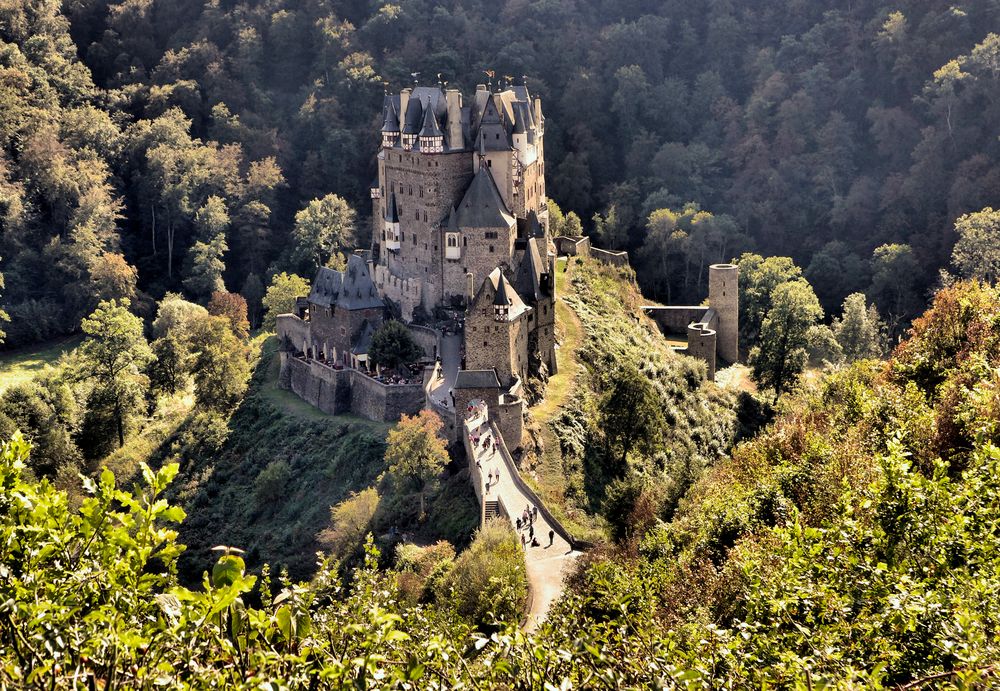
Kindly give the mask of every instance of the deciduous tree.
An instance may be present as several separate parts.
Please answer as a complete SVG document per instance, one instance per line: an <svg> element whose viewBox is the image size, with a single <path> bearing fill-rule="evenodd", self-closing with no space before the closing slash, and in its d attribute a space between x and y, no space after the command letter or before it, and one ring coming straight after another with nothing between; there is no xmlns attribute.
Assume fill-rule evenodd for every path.
<svg viewBox="0 0 1000 691"><path fill-rule="evenodd" d="M127 423L141 408L148 382L143 370L153 356L143 333L142 320L128 311L129 300L101 302L93 313L82 321L81 328L87 337L80 347L80 376L94 381L95 395L91 397L92 402L106 407L110 417L115 423L119 445L123 447Z"/></svg>
<svg viewBox="0 0 1000 691"><path fill-rule="evenodd" d="M305 279L295 274L290 274L282 272L274 276L262 300L264 310L263 327L267 332L275 329L277 316L280 314L294 312L296 297L304 297L309 294L310 286Z"/></svg>
<svg viewBox="0 0 1000 691"><path fill-rule="evenodd" d="M651 456L661 445L666 423L663 411L663 405L651 381L631 364L626 364L610 375L610 384L599 402L600 426L604 433L610 458L612 452L618 452L617 465L612 469L615 476L620 477L624 475L629 454L634 450Z"/></svg>
<svg viewBox="0 0 1000 691"><path fill-rule="evenodd" d="M962 277L980 280L993 285L1000 276L1000 211L987 207L978 212L963 215L955 221L955 230L959 237L952 252L952 262Z"/></svg>
<svg viewBox="0 0 1000 691"><path fill-rule="evenodd" d="M402 480L408 481L416 486L419 496L419 513L422 521L425 514L425 491L439 476L449 459L444 439L439 436L443 425L440 417L432 411L424 409L414 416L403 416L398 424L388 433L385 460L391 473Z"/></svg>
<svg viewBox="0 0 1000 691"><path fill-rule="evenodd" d="M781 284L775 289L771 305L761 327L759 342L750 352L750 363L753 378L761 388L774 390L774 401L792 385L804 368L808 358L807 350L809 329L823 317L823 311L810 285L803 279L799 278Z"/></svg>
<svg viewBox="0 0 1000 691"><path fill-rule="evenodd" d="M411 363L418 359L423 353L422 349L417 343L407 327L401 322L394 320L389 320L380 325L373 335L368 355L372 362L382 367L395 368L401 365Z"/></svg>

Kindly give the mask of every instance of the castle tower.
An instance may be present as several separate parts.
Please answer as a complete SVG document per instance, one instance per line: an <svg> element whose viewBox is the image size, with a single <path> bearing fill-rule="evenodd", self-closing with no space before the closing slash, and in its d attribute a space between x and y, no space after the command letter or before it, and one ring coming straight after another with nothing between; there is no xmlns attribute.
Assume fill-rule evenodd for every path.
<svg viewBox="0 0 1000 691"><path fill-rule="evenodd" d="M738 267L733 264L714 264L709 267L709 306L718 313L717 346L719 356L729 363L736 363L739 357L738 342L739 318L738 285Z"/></svg>

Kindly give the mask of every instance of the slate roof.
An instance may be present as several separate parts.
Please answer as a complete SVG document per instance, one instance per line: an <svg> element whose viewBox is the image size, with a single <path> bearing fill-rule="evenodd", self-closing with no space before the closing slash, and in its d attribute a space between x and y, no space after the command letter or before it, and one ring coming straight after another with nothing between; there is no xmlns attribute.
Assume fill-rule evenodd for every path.
<svg viewBox="0 0 1000 691"><path fill-rule="evenodd" d="M385 115L382 130L383 133L398 133L400 129L398 113L395 105L390 99L388 106L385 110Z"/></svg>
<svg viewBox="0 0 1000 691"><path fill-rule="evenodd" d="M340 292L343 279L343 273L326 267L321 267L318 272L314 280L308 300L309 303L318 305L324 307L329 307L334 304Z"/></svg>
<svg viewBox="0 0 1000 691"><path fill-rule="evenodd" d="M519 294L527 297L529 301L534 302L548 295L549 291L542 278L542 274L548 273L546 252L544 250L543 240L533 237L527 241L523 257L519 265L517 274L514 283L515 287Z"/></svg>
<svg viewBox="0 0 1000 691"><path fill-rule="evenodd" d="M492 271L484 282L479 291L485 290L486 280L490 283L494 292L493 305L498 304L497 300L503 300L508 306L508 319L513 320L531 308L525 304L518 293L503 274L501 269L498 267Z"/></svg>
<svg viewBox="0 0 1000 691"><path fill-rule="evenodd" d="M509 228L516 220L507 208L498 190L488 166L481 165L465 194L457 209L458 215L457 224L464 228Z"/></svg>
<svg viewBox="0 0 1000 691"><path fill-rule="evenodd" d="M454 387L454 389L493 388L500 389L500 384L496 374L495 370L460 370L457 375Z"/></svg>
<svg viewBox="0 0 1000 691"><path fill-rule="evenodd" d="M424 109L424 117L422 126L418 136L422 137L443 137L443 133L438 125L437 118L434 113L433 109L428 101L427 105Z"/></svg>
<svg viewBox="0 0 1000 691"><path fill-rule="evenodd" d="M337 301L337 306L350 310L366 309L384 307L384 302L378 292L370 275L367 264L361 256L351 255L348 259L347 267L343 275L344 277L340 295Z"/></svg>

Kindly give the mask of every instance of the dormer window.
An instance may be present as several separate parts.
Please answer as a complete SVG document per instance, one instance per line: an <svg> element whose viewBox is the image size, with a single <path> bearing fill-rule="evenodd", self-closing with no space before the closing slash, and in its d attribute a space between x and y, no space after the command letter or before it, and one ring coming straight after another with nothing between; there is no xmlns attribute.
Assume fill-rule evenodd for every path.
<svg viewBox="0 0 1000 691"><path fill-rule="evenodd" d="M505 305L494 305L494 317L495 321L503 322L507 321L509 312L509 306Z"/></svg>
<svg viewBox="0 0 1000 691"><path fill-rule="evenodd" d="M447 232L445 235L445 244L446 248L445 255L446 259L450 259L457 260L461 258L461 248L459 240L459 233L455 232Z"/></svg>

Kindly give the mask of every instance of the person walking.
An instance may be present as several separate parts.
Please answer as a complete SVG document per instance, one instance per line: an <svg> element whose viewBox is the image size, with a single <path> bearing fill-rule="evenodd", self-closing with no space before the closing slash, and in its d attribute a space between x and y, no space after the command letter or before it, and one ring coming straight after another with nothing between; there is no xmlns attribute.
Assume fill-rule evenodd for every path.
<svg viewBox="0 0 1000 691"><path fill-rule="evenodd" d="M550 529L549 532L549 546L552 546L554 542L554 534L555 536L554 530Z"/></svg>
<svg viewBox="0 0 1000 691"><path fill-rule="evenodd" d="M529 539L533 539L534 537L534 533L533 526L529 524L529 534L528 532Z"/></svg>
<svg viewBox="0 0 1000 691"><path fill-rule="evenodd" d="M526 540L525 536L522 532L520 535L521 544L523 549L525 548Z"/></svg>

